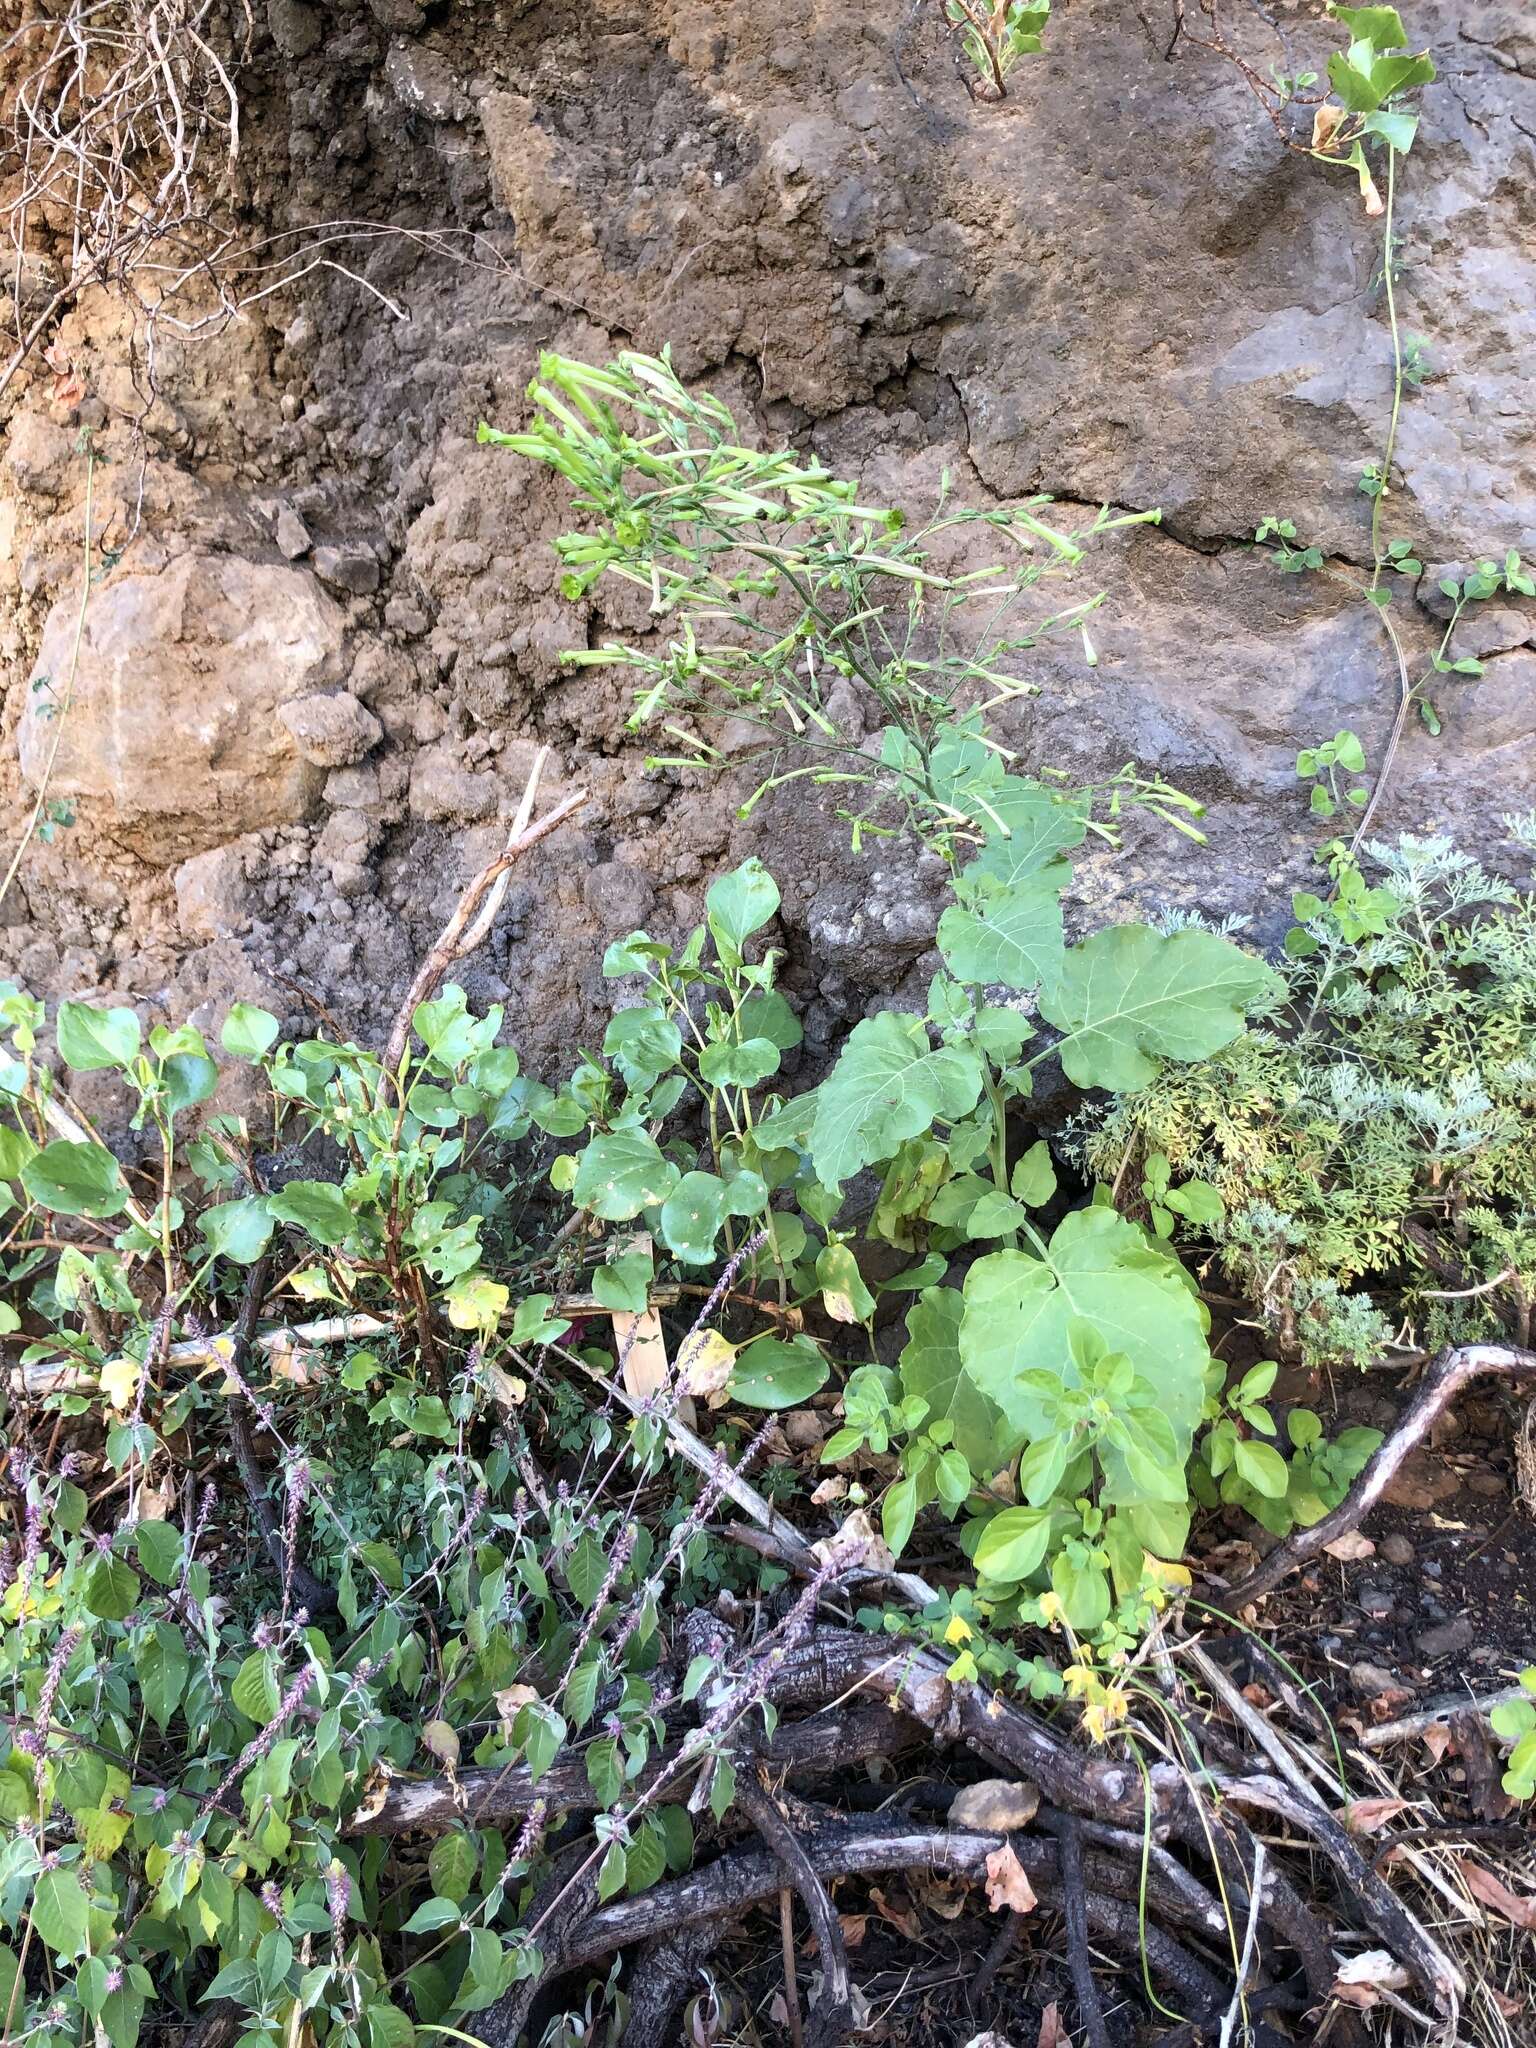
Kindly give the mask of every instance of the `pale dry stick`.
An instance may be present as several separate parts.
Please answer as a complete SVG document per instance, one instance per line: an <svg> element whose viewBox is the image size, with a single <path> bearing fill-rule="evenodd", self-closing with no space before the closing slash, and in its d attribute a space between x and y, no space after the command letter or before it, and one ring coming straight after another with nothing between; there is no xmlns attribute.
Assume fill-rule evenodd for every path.
<svg viewBox="0 0 1536 2048"><path fill-rule="evenodd" d="M1213 1690L1301 1796L1316 1801L1320 1785L1323 1796L1334 1800L1347 1795L1348 1789L1336 1774L1304 1744L1293 1747L1265 1716L1250 1704L1224 1671L1193 1642L1183 1647ZM1456 1900L1428 1857L1420 1850L1404 1842L1398 1851L1430 1889L1440 1892L1454 1908ZM1308 1773L1318 1782L1309 1782Z"/></svg>
<svg viewBox="0 0 1536 2048"><path fill-rule="evenodd" d="M1462 1388L1473 1379L1487 1375L1516 1379L1536 1379L1536 1352L1512 1346L1477 1344L1449 1348L1439 1353L1398 1425L1379 1447L1341 1504L1317 1523L1280 1542L1254 1572L1233 1587L1213 1596L1212 1604L1232 1614L1266 1596L1289 1573L1321 1552L1325 1546L1357 1528L1382 1496L1394 1476Z"/></svg>
<svg viewBox="0 0 1536 2048"><path fill-rule="evenodd" d="M1256 1844L1254 1862L1250 1886L1249 1912L1232 2000L1224 2017L1219 2038L1219 2048L1231 2048L1235 2028L1245 2011L1247 1987L1253 1964L1261 1915L1260 1911L1266 1850L1261 1839Z"/></svg>
<svg viewBox="0 0 1536 2048"><path fill-rule="evenodd" d="M549 751L545 746L536 757L502 853L471 879L433 948L414 977L392 1027L382 1060L387 1071L396 1076L407 1047L415 1008L428 999L450 967L476 950L489 934L509 886L510 870L525 854L574 814L588 799L587 791L579 788L536 822L530 822L539 779Z"/></svg>
<svg viewBox="0 0 1536 2048"><path fill-rule="evenodd" d="M1436 1707L1431 1707L1366 1730L1357 1738L1358 1746L1369 1751L1379 1749L1422 1735L1434 1726L1444 1724L1456 1713L1472 1713L1487 1718L1498 1706L1529 1700L1533 1697L1525 1687L1513 1685L1489 1694L1458 1700L1448 1700Z"/></svg>

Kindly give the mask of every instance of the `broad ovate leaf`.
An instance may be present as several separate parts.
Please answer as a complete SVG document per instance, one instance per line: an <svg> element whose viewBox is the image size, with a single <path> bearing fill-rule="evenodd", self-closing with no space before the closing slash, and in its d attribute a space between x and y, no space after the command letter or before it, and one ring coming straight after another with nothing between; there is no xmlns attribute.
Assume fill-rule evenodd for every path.
<svg viewBox="0 0 1536 2048"><path fill-rule="evenodd" d="M780 906L780 893L773 877L755 855L712 884L706 895L706 916L722 958L738 962L747 939L770 921Z"/></svg>
<svg viewBox="0 0 1536 2048"><path fill-rule="evenodd" d="M642 1128L628 1127L594 1138L581 1155L572 1191L575 1203L607 1221L629 1221L649 1206L666 1201L680 1178L678 1169L664 1158L654 1140Z"/></svg>
<svg viewBox="0 0 1536 2048"><path fill-rule="evenodd" d="M937 938L950 973L961 982L974 985L1000 984L1015 989L1032 989L1049 981L1058 973L1064 948L1061 889L1071 872L1065 863L1059 863L1059 880L1040 873L1008 886L967 879L970 871L956 880L957 901L942 912Z"/></svg>
<svg viewBox="0 0 1536 2048"><path fill-rule="evenodd" d="M819 1182L833 1190L865 1165L891 1157L903 1141L928 1131L936 1120L951 1122L976 1106L983 1078L975 1055L960 1047L931 1048L924 1019L888 1010L858 1023L831 1074L816 1092L816 1109L809 1136L810 1152Z"/></svg>
<svg viewBox="0 0 1536 2048"><path fill-rule="evenodd" d="M800 1335L788 1340L763 1336L747 1346L738 1356L729 1383L730 1397L741 1405L774 1411L798 1405L820 1390L829 1376L829 1368L812 1340Z"/></svg>
<svg viewBox="0 0 1536 2048"><path fill-rule="evenodd" d="M1083 841L1087 817L1080 801L1057 799L1041 785L1008 777L989 800L986 842L980 854L957 876L956 901L941 917L937 939L951 973L961 982L977 985L999 983L1015 989L1031 989L1054 978L1059 969L1064 945L1060 894L1072 876L1065 853Z"/></svg>
<svg viewBox="0 0 1536 2048"><path fill-rule="evenodd" d="M713 1259L716 1241L725 1213L726 1187L720 1177L700 1169L683 1174L662 1206L659 1232L668 1249L685 1264L704 1265Z"/></svg>
<svg viewBox="0 0 1536 2048"><path fill-rule="evenodd" d="M965 1300L957 1288L933 1287L922 1292L907 1313L907 1342L898 1361L902 1396L919 1396L928 1403L927 1421L949 1421L953 1431L952 1442L965 1458L973 1474L987 1478L1005 1464L1016 1445L1018 1435L1006 1426L995 1403L983 1394L962 1365L958 1341Z"/></svg>
<svg viewBox="0 0 1536 2048"><path fill-rule="evenodd" d="M1043 1370L1071 1389L1079 1386L1083 1325L1091 1330L1105 1353L1122 1354L1151 1386L1178 1448L1160 1497L1175 1502L1185 1497L1184 1467L1204 1400L1204 1372L1209 1360L1203 1311L1178 1263L1150 1245L1144 1233L1108 1207L1092 1207L1069 1214L1054 1233L1044 1259L1018 1251L1001 1251L977 1260L966 1277L959 1346L963 1366L974 1387L996 1404L1017 1436L1031 1442L1054 1433L1055 1426L1039 1394L1023 1378ZM1106 1504L1127 1504L1149 1498L1149 1488L1131 1477L1118 1451L1105 1444Z"/></svg>
<svg viewBox="0 0 1536 2048"><path fill-rule="evenodd" d="M101 1008L75 1001L61 1002L57 1018L57 1039L60 1056L73 1071L93 1071L110 1067L127 1068L140 1049L141 1031L135 1011L126 1007Z"/></svg>
<svg viewBox="0 0 1536 2048"><path fill-rule="evenodd" d="M19 1175L23 1189L32 1200L55 1213L105 1218L118 1214L128 1202L129 1192L116 1159L105 1147L97 1143L59 1139L48 1144L26 1161Z"/></svg>
<svg viewBox="0 0 1536 2048"><path fill-rule="evenodd" d="M1210 1056L1240 1034L1248 1011L1279 994L1281 983L1272 970L1225 938L1194 928L1163 935L1142 924L1108 926L1065 952L1059 980L1041 992L1040 1014L1064 1034L1059 1053L1067 1076L1075 1085L1129 1091L1150 1083L1164 1058L1190 1062Z"/></svg>

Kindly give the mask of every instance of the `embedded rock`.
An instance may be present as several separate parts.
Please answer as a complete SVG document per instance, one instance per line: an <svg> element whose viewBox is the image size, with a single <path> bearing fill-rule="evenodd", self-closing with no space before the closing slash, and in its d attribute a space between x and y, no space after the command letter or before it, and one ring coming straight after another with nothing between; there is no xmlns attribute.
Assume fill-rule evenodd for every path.
<svg viewBox="0 0 1536 2048"><path fill-rule="evenodd" d="M362 760L380 740L384 731L379 721L356 697L346 692L306 696L284 705L278 715L305 761L324 769L342 769Z"/></svg>
<svg viewBox="0 0 1536 2048"><path fill-rule="evenodd" d="M74 662L78 599L68 595L50 613L18 728L20 766L27 780L111 823L144 859L162 865L264 826L298 822L309 815L322 786L323 772L302 756L278 716L283 705L313 692L340 670L343 639L342 614L306 572L222 555L187 552L156 573L117 572L92 593Z"/></svg>

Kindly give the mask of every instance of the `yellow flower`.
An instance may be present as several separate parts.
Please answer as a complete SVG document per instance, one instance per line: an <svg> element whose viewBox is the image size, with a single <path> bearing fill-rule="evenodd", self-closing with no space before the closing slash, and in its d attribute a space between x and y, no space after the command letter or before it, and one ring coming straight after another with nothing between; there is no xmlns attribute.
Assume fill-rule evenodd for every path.
<svg viewBox="0 0 1536 2048"><path fill-rule="evenodd" d="M1129 1694L1119 1687L1102 1687L1099 1698L1084 1708L1083 1722L1092 1742L1102 1742L1106 1740L1111 1729L1126 1719L1129 1707Z"/></svg>
<svg viewBox="0 0 1536 2048"><path fill-rule="evenodd" d="M944 1633L944 1640L947 1644L954 1645L964 1643L972 1638L973 1631L965 1619L960 1614L953 1614L950 1619Z"/></svg>

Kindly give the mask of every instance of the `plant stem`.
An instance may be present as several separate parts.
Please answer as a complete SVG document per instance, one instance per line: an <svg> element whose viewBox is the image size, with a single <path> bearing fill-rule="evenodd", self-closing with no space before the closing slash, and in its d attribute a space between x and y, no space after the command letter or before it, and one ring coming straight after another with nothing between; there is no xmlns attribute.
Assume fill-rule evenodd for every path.
<svg viewBox="0 0 1536 2048"><path fill-rule="evenodd" d="M1381 534L1382 507L1389 487L1400 415L1403 384L1403 355L1395 299L1394 272L1394 217L1396 150L1389 145L1388 150L1384 228L1383 276L1393 359L1393 390L1388 432L1377 491L1372 504L1371 530L1373 565L1370 589L1374 591L1380 586L1384 558Z"/></svg>

